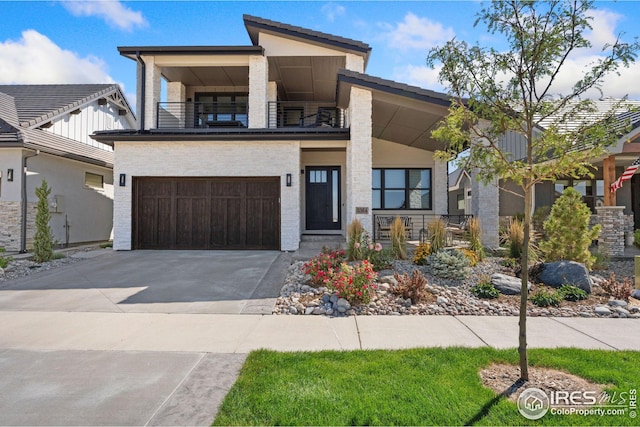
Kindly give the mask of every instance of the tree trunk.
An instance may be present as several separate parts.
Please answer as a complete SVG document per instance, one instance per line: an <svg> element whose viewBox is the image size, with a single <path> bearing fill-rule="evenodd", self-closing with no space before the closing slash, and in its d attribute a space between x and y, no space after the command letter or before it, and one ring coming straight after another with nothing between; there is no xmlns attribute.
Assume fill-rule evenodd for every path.
<svg viewBox="0 0 640 427"><path fill-rule="evenodd" d="M521 256L521 288L519 316L519 345L518 350L519 354L520 370L521 373L520 378L525 381L529 379L528 366L526 323L527 316L528 282L529 273L528 271L529 249L531 224L532 196L532 190L528 180L525 182L524 197L524 231L523 248Z"/></svg>

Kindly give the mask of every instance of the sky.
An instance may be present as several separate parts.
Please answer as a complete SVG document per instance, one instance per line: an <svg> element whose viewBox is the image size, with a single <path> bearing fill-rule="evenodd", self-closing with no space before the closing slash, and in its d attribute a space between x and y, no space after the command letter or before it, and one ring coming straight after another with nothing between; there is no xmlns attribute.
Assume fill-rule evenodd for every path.
<svg viewBox="0 0 640 427"><path fill-rule="evenodd" d="M489 34L481 24L474 27L476 16L483 4L479 1L262 1L68 1L2 1L2 22L0 26L0 84L105 83L120 83L131 105L135 103L135 61L119 56L117 46L196 45L251 45L241 15L248 14L366 42L373 48L366 73L442 92L447 89L438 83L437 72L425 66L428 50L453 38L500 49L506 45L500 36ZM640 15L640 1L596 2L596 9L591 12L593 29L586 35L595 47L572 56L558 84L568 88L579 71L597 58L601 47L623 32L623 39L630 41L640 36L640 28L634 25L634 18ZM640 57L637 63L606 81L604 95L612 97L628 96L632 99L640 99Z"/></svg>

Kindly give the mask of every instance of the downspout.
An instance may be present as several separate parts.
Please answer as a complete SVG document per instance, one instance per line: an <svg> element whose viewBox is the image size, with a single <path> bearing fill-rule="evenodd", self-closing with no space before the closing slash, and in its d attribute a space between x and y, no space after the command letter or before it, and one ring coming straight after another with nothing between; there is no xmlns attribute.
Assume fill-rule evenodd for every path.
<svg viewBox="0 0 640 427"><path fill-rule="evenodd" d="M144 131L145 121L145 110L146 88L146 65L144 61L140 55L140 51L136 51L136 57L138 62L141 66L141 87L140 85L141 97L140 102L141 104L139 114L140 121L139 126L139 131Z"/></svg>
<svg viewBox="0 0 640 427"><path fill-rule="evenodd" d="M27 155L23 156L22 161L22 171L21 194L21 238L20 253L26 253L27 219L27 160L32 157L39 155L40 151L35 149L35 154Z"/></svg>

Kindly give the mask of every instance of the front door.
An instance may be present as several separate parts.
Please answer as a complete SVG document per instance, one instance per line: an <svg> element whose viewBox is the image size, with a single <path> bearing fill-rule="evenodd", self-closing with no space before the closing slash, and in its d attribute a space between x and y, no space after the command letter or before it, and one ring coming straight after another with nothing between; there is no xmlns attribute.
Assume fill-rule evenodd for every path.
<svg viewBox="0 0 640 427"><path fill-rule="evenodd" d="M337 230L341 229L340 188L340 167L326 167L307 167L305 172L306 190L306 230Z"/></svg>

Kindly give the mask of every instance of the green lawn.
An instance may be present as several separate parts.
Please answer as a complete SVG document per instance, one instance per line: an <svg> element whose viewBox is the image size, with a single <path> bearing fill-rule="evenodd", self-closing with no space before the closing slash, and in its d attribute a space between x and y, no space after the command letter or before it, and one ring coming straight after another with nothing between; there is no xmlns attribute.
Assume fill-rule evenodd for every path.
<svg viewBox="0 0 640 427"><path fill-rule="evenodd" d="M629 417L561 416L548 413L539 421L530 421L520 415L515 404L496 395L493 391L482 386L477 372L493 362L517 363L517 350L437 348L394 351L372 351L297 353L283 353L261 350L249 355L238 379L222 404L213 425L495 425L638 425L638 420ZM566 371L601 384L613 384L611 391L627 391L640 388L640 352L566 349L533 349L529 351L530 365L550 367Z"/></svg>

